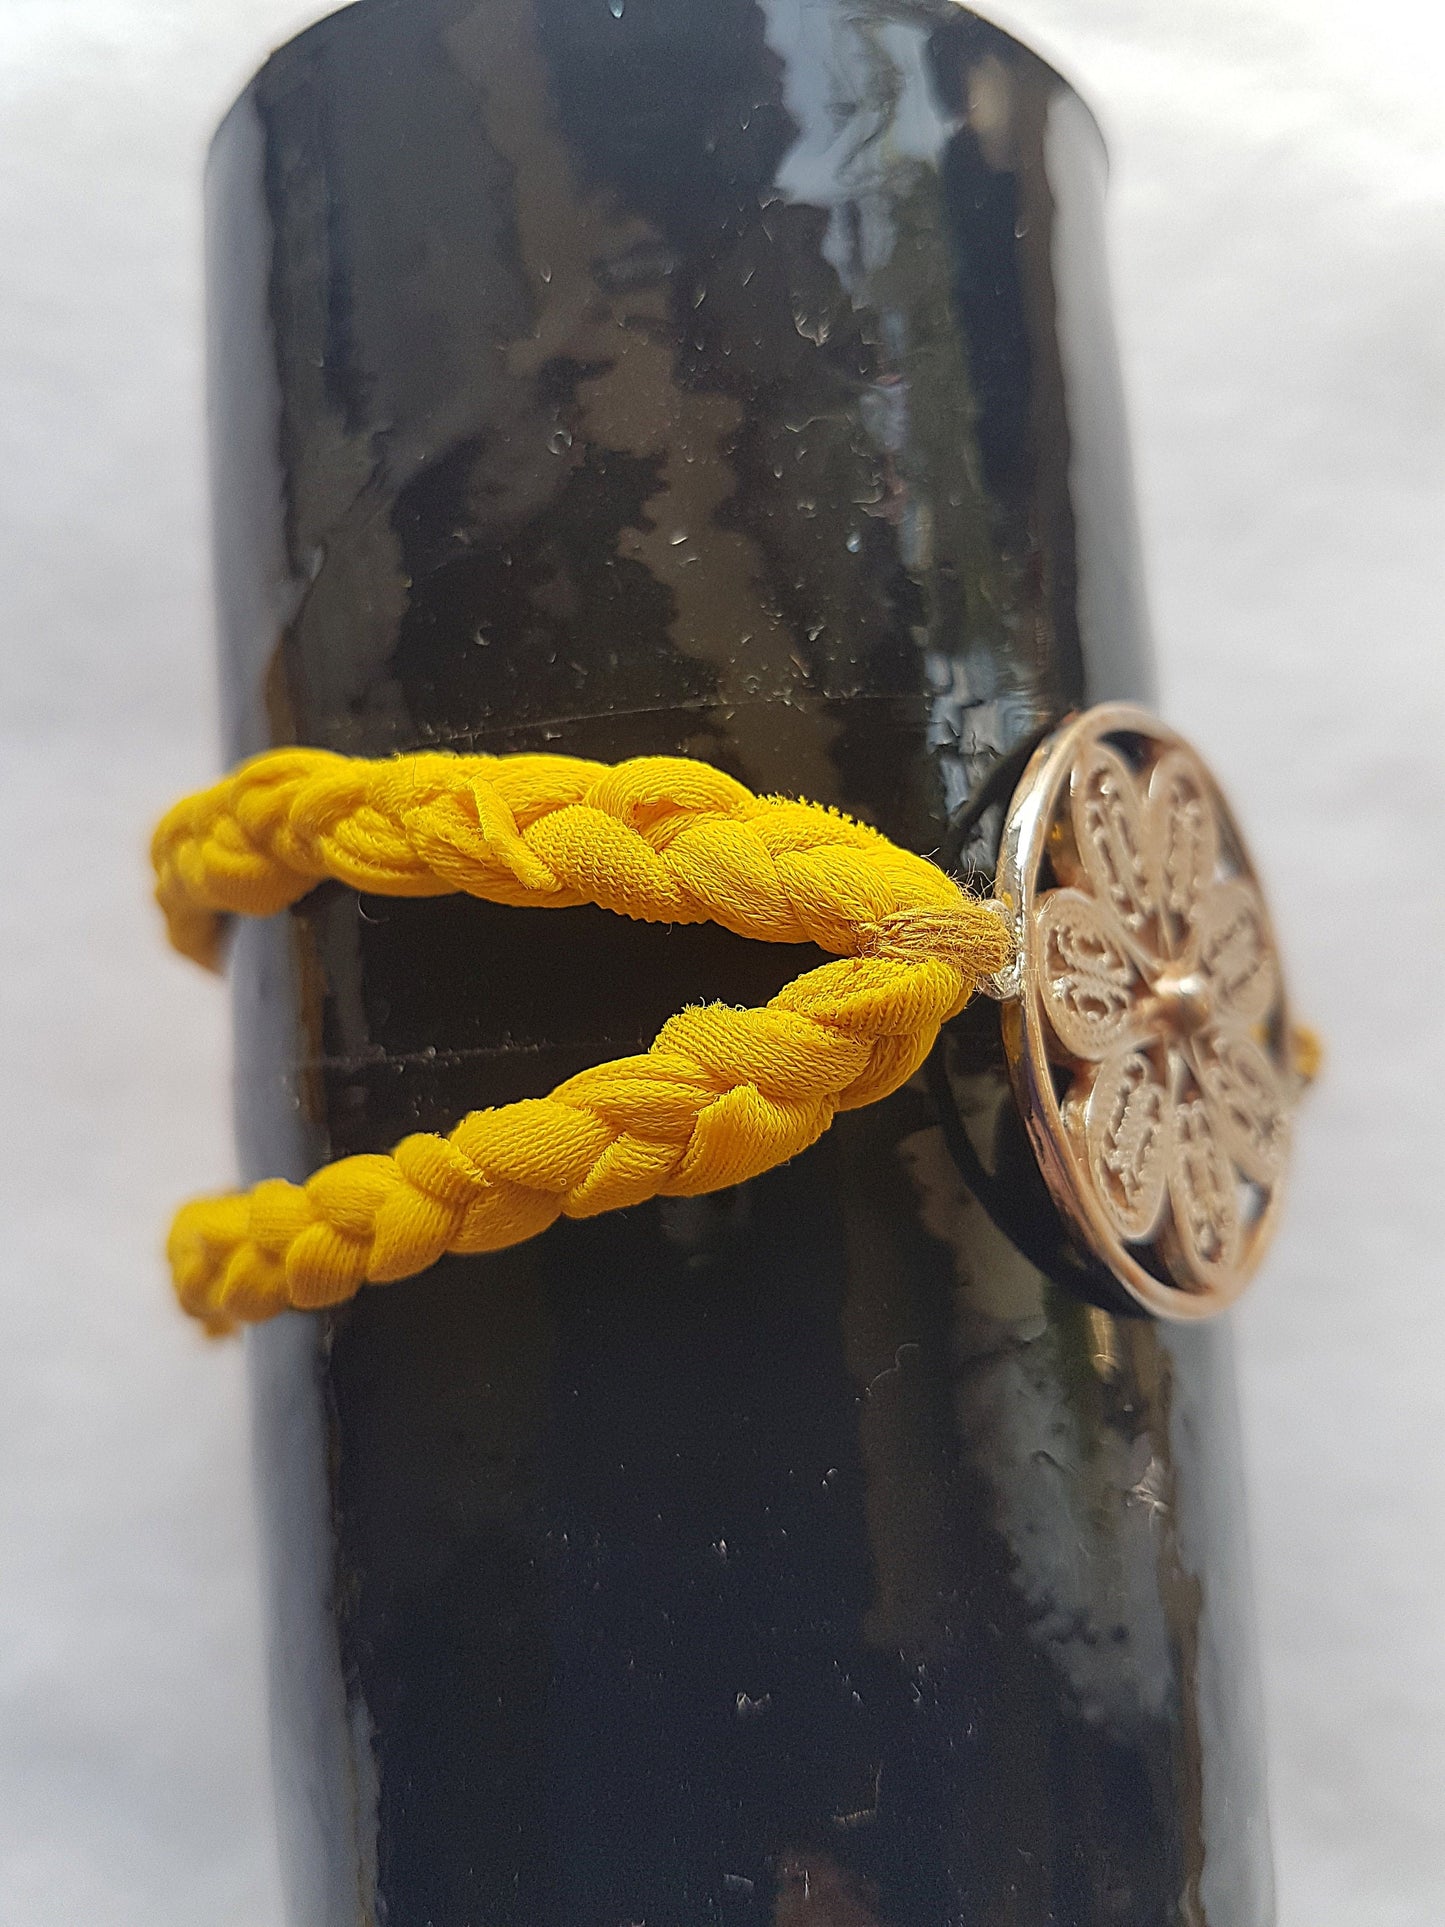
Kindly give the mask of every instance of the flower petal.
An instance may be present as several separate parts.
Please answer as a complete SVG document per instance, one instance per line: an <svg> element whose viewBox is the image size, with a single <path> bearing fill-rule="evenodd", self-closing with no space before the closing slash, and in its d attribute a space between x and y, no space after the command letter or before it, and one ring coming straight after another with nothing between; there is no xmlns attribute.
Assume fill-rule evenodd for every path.
<svg viewBox="0 0 1445 1927"><path fill-rule="evenodd" d="M1203 1099L1195 1097L1175 1107L1169 1186L1172 1208L1172 1236L1179 1249L1185 1275L1209 1286L1228 1283L1239 1267L1244 1246L1238 1182L1232 1162L1215 1136L1209 1109Z"/></svg>
<svg viewBox="0 0 1445 1927"><path fill-rule="evenodd" d="M1143 1034L1138 1004L1145 991L1144 982L1124 945L1112 918L1091 898L1076 890L1055 890L1044 901L1032 932L1033 966L1048 1018L1065 1049L1077 1057L1094 1062L1139 1040Z"/></svg>
<svg viewBox="0 0 1445 1927"><path fill-rule="evenodd" d="M1194 920L1213 885L1220 858L1220 838L1215 803L1203 772L1192 755L1176 749L1163 756L1150 777L1147 808L1149 840L1157 855L1162 902L1177 944Z"/></svg>
<svg viewBox="0 0 1445 1927"><path fill-rule="evenodd" d="M1167 1194L1172 1119L1169 1095L1150 1058L1134 1050L1112 1056L1100 1068L1084 1108L1084 1133L1090 1173L1098 1196L1121 1239L1127 1242L1146 1242L1157 1233Z"/></svg>
<svg viewBox="0 0 1445 1927"><path fill-rule="evenodd" d="M1248 1037L1214 1030L1196 1040L1193 1049L1196 1071L1210 1107L1216 1136L1247 1178L1262 1185L1276 1184L1284 1168L1290 1145L1290 1107L1278 1075L1263 1051Z"/></svg>
<svg viewBox="0 0 1445 1927"><path fill-rule="evenodd" d="M1104 744L1096 742L1080 759L1072 773L1070 787L1071 820L1078 857L1100 903L1112 911L1130 937L1152 950L1157 950L1159 893L1149 847L1144 803L1136 778L1122 758Z"/></svg>
<svg viewBox="0 0 1445 1927"><path fill-rule="evenodd" d="M1240 877L1217 884L1206 896L1196 916L1194 942L1197 967L1207 980L1221 1019L1248 1026L1262 1019L1279 996L1279 977L1267 917L1257 889Z"/></svg>

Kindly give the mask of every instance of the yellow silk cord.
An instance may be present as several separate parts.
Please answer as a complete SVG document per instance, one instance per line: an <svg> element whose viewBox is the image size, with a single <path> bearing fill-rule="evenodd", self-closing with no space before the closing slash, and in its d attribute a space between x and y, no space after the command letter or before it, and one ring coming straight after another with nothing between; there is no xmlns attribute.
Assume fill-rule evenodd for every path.
<svg viewBox="0 0 1445 1927"><path fill-rule="evenodd" d="M715 922L742 936L821 946L837 960L799 976L763 1008L692 1007L667 1022L647 1052L588 1069L544 1096L470 1114L447 1136L414 1134L388 1154L345 1157L298 1186L279 1180L184 1206L167 1246L180 1303L212 1330L345 1301L364 1283L392 1282L424 1271L444 1254L493 1251L537 1235L560 1216L587 1217L659 1196L701 1195L757 1176L816 1142L838 1112L871 1103L898 1088L921 1065L943 1024L1011 955L1011 938L998 909L970 898L935 865L837 812L805 802L759 797L721 772L686 758L642 757L615 766L557 756L468 757L426 752L378 762L300 748L265 753L169 811L154 833L155 892L177 949L213 966L225 914L274 915L328 877L369 893L418 897L460 892L500 904L557 907L592 903L645 922Z"/></svg>

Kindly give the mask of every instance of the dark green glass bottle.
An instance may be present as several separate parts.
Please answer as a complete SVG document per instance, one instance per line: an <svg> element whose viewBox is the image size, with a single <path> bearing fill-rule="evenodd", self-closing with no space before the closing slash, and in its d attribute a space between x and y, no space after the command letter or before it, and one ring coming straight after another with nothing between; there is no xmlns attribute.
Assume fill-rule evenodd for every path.
<svg viewBox="0 0 1445 1927"><path fill-rule="evenodd" d="M260 1479L271 1560L277 1773L293 1922L316 1927L1265 1927L1270 1886L1227 1329L1177 1330L1103 1309L1044 1198L1009 1095L993 1006L961 1017L914 1086L840 1123L811 1154L736 1192L557 1226L540 1239L252 1336ZM293 740L372 755L423 747L705 756L754 785L835 803L948 864L987 874L1012 776L1044 728L1079 703L1150 695L1149 655L1100 233L1105 164L1097 129L1069 86L1023 47L945 0L361 0L274 56L219 134L209 175L217 553L232 754ZM608 917L363 898L333 886L236 940L239 1116L246 1176L297 1175L636 1049L687 1000L765 998L810 955Z"/></svg>

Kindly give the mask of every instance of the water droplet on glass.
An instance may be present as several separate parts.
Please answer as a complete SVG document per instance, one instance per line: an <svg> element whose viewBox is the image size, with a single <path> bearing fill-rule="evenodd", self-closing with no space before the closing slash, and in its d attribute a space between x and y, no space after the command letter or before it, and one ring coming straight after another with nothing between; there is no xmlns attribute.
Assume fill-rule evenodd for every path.
<svg viewBox="0 0 1445 1927"><path fill-rule="evenodd" d="M832 325L826 315L810 315L801 303L794 302L793 315L795 327L800 336L821 347L828 340Z"/></svg>
<svg viewBox="0 0 1445 1927"><path fill-rule="evenodd" d="M550 284L552 277L552 268L548 265L544 265L539 271L541 280L546 284Z"/></svg>
<svg viewBox="0 0 1445 1927"><path fill-rule="evenodd" d="M849 553L856 554L860 552L862 544L861 537L857 531L853 531L847 536L845 545Z"/></svg>
<svg viewBox="0 0 1445 1927"><path fill-rule="evenodd" d="M565 452L572 446L573 438L570 432L564 428L558 428L549 438L548 445L549 451L555 455L559 455Z"/></svg>
<svg viewBox="0 0 1445 1927"><path fill-rule="evenodd" d="M1026 218L1020 217L1014 224L1014 235L1016 239L1023 239L1030 229Z"/></svg>
<svg viewBox="0 0 1445 1927"><path fill-rule="evenodd" d="M624 9L624 0L608 0L609 10L613 18L619 20L623 17Z"/></svg>
<svg viewBox="0 0 1445 1927"><path fill-rule="evenodd" d="M669 539L671 546L676 547L680 546L687 541L687 531L679 529L673 532Z"/></svg>

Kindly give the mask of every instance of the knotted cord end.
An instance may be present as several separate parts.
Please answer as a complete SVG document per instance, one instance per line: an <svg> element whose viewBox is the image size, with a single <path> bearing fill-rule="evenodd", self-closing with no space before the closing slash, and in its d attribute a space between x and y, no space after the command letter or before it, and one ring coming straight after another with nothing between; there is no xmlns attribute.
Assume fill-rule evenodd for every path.
<svg viewBox="0 0 1445 1927"><path fill-rule="evenodd" d="M972 898L960 891L956 908L919 907L902 909L860 929L860 955L906 959L933 958L956 968L973 986L990 992L1007 975L1015 960L1016 942L1003 905Z"/></svg>

